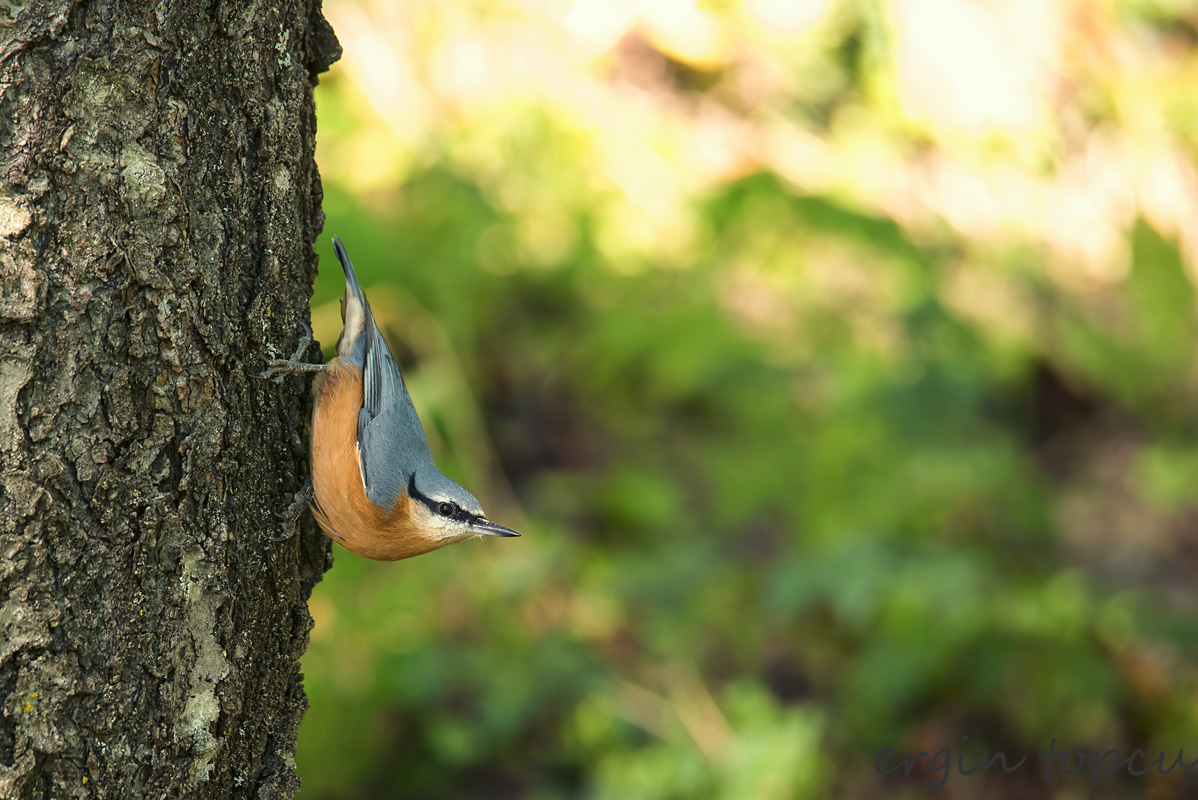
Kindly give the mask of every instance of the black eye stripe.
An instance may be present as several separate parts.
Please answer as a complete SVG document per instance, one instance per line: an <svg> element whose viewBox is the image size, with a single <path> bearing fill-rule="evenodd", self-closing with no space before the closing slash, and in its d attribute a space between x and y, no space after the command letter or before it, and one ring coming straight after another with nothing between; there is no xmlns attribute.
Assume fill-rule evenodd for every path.
<svg viewBox="0 0 1198 800"><path fill-rule="evenodd" d="M422 493L415 487L415 478L413 474L409 479L408 493L410 497L416 499L427 508L433 514L447 518L451 518L467 524L474 524L481 520L486 521L479 515L473 514L463 509L455 503L448 501L435 501ZM446 514L441 511L444 506L450 507L450 512Z"/></svg>

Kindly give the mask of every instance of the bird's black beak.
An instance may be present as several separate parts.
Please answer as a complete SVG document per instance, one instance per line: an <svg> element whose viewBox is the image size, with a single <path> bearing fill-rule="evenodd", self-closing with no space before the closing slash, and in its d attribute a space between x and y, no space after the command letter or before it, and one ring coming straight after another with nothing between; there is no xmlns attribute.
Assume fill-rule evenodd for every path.
<svg viewBox="0 0 1198 800"><path fill-rule="evenodd" d="M477 533L491 536L504 537L519 537L521 534L515 531L486 520L480 519L472 524L472 530Z"/></svg>

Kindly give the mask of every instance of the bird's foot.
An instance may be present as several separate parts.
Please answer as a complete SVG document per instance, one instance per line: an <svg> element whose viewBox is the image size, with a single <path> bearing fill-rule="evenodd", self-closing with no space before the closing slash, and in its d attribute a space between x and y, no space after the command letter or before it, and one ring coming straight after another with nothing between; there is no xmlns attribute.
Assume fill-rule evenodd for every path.
<svg viewBox="0 0 1198 800"><path fill-rule="evenodd" d="M311 328L305 323L301 323L303 332L295 353L290 359L273 359L269 361L265 370L259 373L251 373L252 377L269 380L278 383L287 375L317 372L321 373L330 371L331 367L327 365L316 363L310 363L303 360L313 340Z"/></svg>
<svg viewBox="0 0 1198 800"><path fill-rule="evenodd" d="M291 538L295 533L299 518L303 512L311 503L314 496L314 488L310 476L302 488L296 494L292 502L283 513L276 515L281 519L285 520L284 533L280 536L270 538L270 542L280 542Z"/></svg>

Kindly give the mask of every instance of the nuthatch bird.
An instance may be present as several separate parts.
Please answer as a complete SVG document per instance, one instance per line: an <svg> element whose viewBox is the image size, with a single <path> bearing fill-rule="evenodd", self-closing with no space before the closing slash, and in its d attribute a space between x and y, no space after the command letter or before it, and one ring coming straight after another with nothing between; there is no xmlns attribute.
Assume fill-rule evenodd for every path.
<svg viewBox="0 0 1198 800"><path fill-rule="evenodd" d="M342 243L334 236L334 249L345 274L346 288L342 303L343 328L336 347L336 356L327 366L300 362L310 340L304 341L293 360L273 360L267 370L256 377L279 379L281 375L299 372L323 372L312 418L311 476L287 512L291 526L308 505L325 533L352 552L371 559L397 561L481 535L511 537L521 534L487 520L479 502L472 494L437 469L419 418L396 363L382 336Z"/></svg>

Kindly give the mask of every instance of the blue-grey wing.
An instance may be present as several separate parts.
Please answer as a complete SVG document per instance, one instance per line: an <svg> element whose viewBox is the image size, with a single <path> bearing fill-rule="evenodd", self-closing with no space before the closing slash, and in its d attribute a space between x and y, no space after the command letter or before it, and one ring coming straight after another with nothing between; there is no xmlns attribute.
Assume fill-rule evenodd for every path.
<svg viewBox="0 0 1198 800"><path fill-rule="evenodd" d="M400 372L367 307L364 333L366 338L363 371L363 403L358 422L359 457L367 496L373 502L389 511L393 508L400 491L407 488L411 476L420 468L432 465L433 460L424 431Z"/></svg>

